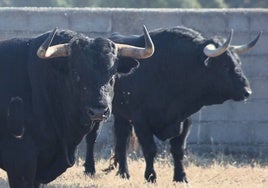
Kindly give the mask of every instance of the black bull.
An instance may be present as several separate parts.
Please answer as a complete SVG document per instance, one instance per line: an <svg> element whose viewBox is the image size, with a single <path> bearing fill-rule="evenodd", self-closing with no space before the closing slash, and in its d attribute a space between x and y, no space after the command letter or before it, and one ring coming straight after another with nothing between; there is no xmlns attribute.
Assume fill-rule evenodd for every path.
<svg viewBox="0 0 268 188"><path fill-rule="evenodd" d="M129 178L126 156L127 141L129 138L133 125L140 144L141 144L146 163L145 178L151 182L156 182L156 174L153 165L154 158L156 154L156 146L154 142L153 135L157 136L160 140L170 139L171 151L174 161L174 181L187 182L186 176L182 162L183 158L186 139L190 129L191 123L190 116L206 105L220 104L229 99L239 101L247 99L251 93L250 85L242 70L241 63L238 55L245 52L254 46L258 39L260 34L252 41L246 45L236 46L230 45L232 37L232 31L224 44L221 38L206 39L200 33L188 28L180 27L176 27L168 29L161 29L150 32L156 50L153 56L143 61L149 63L142 63L140 67L130 77L118 78L115 85L115 93L113 103L114 125L116 141L114 160L115 164L119 163L119 167L118 174L124 178ZM87 153L85 165L85 173L95 174L93 154L93 149L98 125L96 125L86 138L87 144ZM112 41L140 46L144 44L141 36L126 37L116 34L111 37Z"/></svg>
<svg viewBox="0 0 268 188"><path fill-rule="evenodd" d="M94 39L72 31L65 30L49 32L34 38L17 38L0 42L0 85L1 89L0 96L0 167L7 172L10 188L37 188L42 183L47 183L53 180L74 164L74 153L77 146L83 137L92 127L95 123L108 118L111 113L111 105L115 76L130 74L140 64L134 59L142 59L151 56L154 51L154 46L145 27L144 28L146 48L117 44L108 39L100 38Z"/></svg>

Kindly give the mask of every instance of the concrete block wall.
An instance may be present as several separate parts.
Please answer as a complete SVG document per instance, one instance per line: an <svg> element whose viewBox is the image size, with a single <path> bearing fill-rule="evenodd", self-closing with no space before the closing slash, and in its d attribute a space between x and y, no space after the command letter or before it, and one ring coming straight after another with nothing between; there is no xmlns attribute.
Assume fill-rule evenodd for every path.
<svg viewBox="0 0 268 188"><path fill-rule="evenodd" d="M195 150L204 150L213 151L217 150L235 152L252 152L260 154L268 153L268 53L268 9L201 9L197 10L191 9L127 9L71 8L67 9L63 8L0 8L0 40L16 37L25 37L34 36L55 28L70 29L79 32L85 33L93 37L100 36L106 37L115 32L119 32L123 34L138 34L142 33L142 25L145 24L149 30L164 27L169 27L179 25L187 26L202 32L204 36L209 37L216 35L227 36L230 30L234 28L233 44L238 45L247 42L255 36L257 32L262 31L262 36L255 48L241 57L243 68L252 85L253 90L253 94L247 102L237 102L229 101L221 105L205 107L199 112L194 115L193 127L188 140L188 148ZM111 149L106 145L112 146L112 119L103 124L97 143L96 150Z"/></svg>

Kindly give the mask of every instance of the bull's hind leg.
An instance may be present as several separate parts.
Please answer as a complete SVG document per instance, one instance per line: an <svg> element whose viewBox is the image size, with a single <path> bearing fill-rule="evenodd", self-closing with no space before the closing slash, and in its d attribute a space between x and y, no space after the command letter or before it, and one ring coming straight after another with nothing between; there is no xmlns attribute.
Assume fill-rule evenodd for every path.
<svg viewBox="0 0 268 188"><path fill-rule="evenodd" d="M186 175L183 164L183 160L185 149L186 140L188 135L190 131L191 123L191 119L189 118L183 121L183 128L182 132L179 136L175 137L170 140L171 150L170 148L174 161L174 174L173 181L179 182L183 182L188 183L186 176Z"/></svg>
<svg viewBox="0 0 268 188"><path fill-rule="evenodd" d="M129 122L128 120L122 118L115 115L114 118L114 127L116 143L115 148L115 163L119 162L119 169L117 173L118 176L119 174L122 178L126 178L128 179L130 177L128 169L127 160L127 149L130 136L132 131L132 127Z"/></svg>
<svg viewBox="0 0 268 188"><path fill-rule="evenodd" d="M86 158L84 166L85 168L85 173L87 174L94 175L96 171L95 168L94 151L94 145L98 134L99 124L100 123L96 123L91 131L87 134L86 139L86 144L87 148L86 153Z"/></svg>

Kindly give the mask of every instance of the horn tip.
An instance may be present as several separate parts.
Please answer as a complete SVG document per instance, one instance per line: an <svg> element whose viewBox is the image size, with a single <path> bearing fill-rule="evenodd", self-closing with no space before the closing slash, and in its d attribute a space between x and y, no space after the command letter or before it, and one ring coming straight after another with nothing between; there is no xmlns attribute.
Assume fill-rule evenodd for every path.
<svg viewBox="0 0 268 188"><path fill-rule="evenodd" d="M259 31L256 37L253 41L255 41L256 44L262 34L262 31L263 30Z"/></svg>
<svg viewBox="0 0 268 188"><path fill-rule="evenodd" d="M58 28L59 27L54 27L52 30L52 32L56 31Z"/></svg>
<svg viewBox="0 0 268 188"><path fill-rule="evenodd" d="M230 36L232 36L234 32L234 29L232 27L230 31Z"/></svg>
<svg viewBox="0 0 268 188"><path fill-rule="evenodd" d="M252 40L256 43L259 39L262 34L262 30L260 30L255 38L255 39ZM254 45L255 45L255 44L254 43Z"/></svg>
<svg viewBox="0 0 268 188"><path fill-rule="evenodd" d="M148 32L147 28L144 24L143 26L143 30L144 32Z"/></svg>
<svg viewBox="0 0 268 188"><path fill-rule="evenodd" d="M233 29L231 29L228 37L225 43L228 47L229 46L231 42L233 35L233 31L234 33Z"/></svg>

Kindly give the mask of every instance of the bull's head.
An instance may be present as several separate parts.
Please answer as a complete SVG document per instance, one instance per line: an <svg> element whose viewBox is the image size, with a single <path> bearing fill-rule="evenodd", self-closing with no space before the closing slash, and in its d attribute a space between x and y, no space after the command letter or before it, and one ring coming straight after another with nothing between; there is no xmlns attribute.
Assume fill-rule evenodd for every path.
<svg viewBox="0 0 268 188"><path fill-rule="evenodd" d="M238 55L246 52L255 46L261 34L261 32L251 41L248 43L243 45L237 46L230 45L232 39L233 31L231 31L227 39L223 44L220 39L216 38L211 41L204 47L203 52L208 58L206 60L206 64L210 67L213 73L209 74L216 76L210 80L214 80L215 85L213 86L217 91L217 95L220 96L220 95L236 100L245 100L251 95L252 91L249 83L241 68L241 62Z"/></svg>
<svg viewBox="0 0 268 188"><path fill-rule="evenodd" d="M144 25L145 48L115 43L108 39L100 38L93 39L81 34L74 37L67 43L50 46L50 44L57 30L55 29L38 49L37 53L38 57L44 59L60 57L68 57L69 61L69 66L72 82L77 91L82 115L82 124L87 125L90 118L93 121L100 121L109 117L111 113L111 103L113 96L113 91L115 76L121 74L128 74L134 68L138 67L139 63L134 59L142 59L150 57L154 51L154 46L146 28ZM127 59L127 61L121 61L121 58Z"/></svg>

